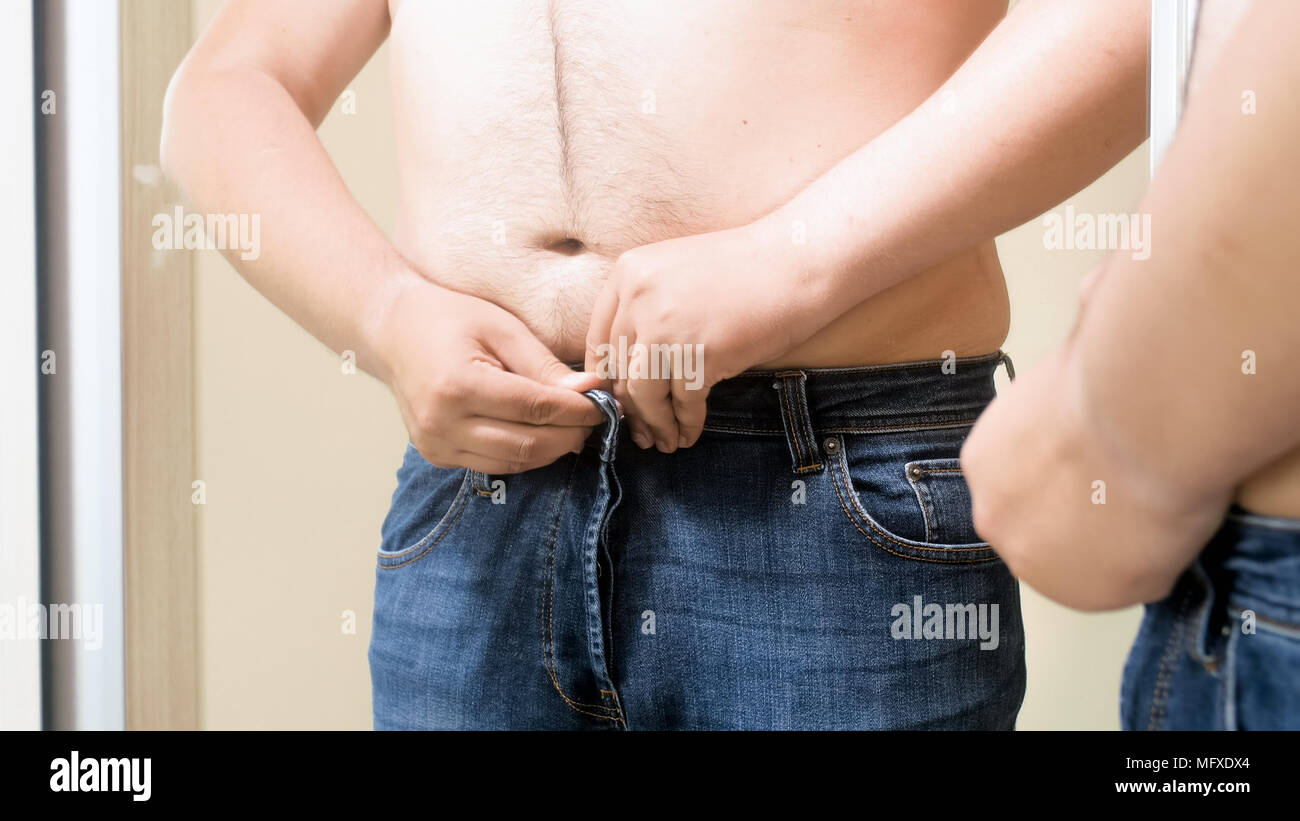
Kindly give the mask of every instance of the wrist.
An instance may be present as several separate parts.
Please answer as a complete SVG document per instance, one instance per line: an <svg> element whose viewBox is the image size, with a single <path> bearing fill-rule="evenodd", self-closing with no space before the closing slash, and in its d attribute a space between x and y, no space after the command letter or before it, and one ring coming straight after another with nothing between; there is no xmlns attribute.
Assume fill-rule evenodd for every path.
<svg viewBox="0 0 1300 821"><path fill-rule="evenodd" d="M430 282L409 266L402 262L391 266L384 275L377 277L365 297L358 330L362 349L359 353L363 360L359 365L385 383L391 385L395 367L394 344L394 331L397 324L397 312L403 301L417 288L433 286Z"/></svg>
<svg viewBox="0 0 1300 821"><path fill-rule="evenodd" d="M842 268L828 252L827 238L812 231L806 221L782 208L767 215L744 227L748 242L760 260L760 270L769 271L776 279L767 292L783 294L786 311L794 323L811 334L828 324L857 301L844 300Z"/></svg>

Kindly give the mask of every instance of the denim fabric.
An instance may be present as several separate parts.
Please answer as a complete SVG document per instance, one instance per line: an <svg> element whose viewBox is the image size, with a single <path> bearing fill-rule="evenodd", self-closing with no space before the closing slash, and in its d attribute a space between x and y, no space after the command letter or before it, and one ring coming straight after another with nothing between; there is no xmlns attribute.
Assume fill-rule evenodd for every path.
<svg viewBox="0 0 1300 821"><path fill-rule="evenodd" d="M712 389L704 434L695 446L669 455L633 446L609 394L590 393L607 415L582 452L530 472L500 477L430 466L409 445L381 537L370 656L375 728L668 729L1013 728L1026 686L1019 588L997 555L972 531L969 494L956 458L972 423L994 395L993 378L1002 354L954 361L860 368L747 372Z"/></svg>
<svg viewBox="0 0 1300 821"><path fill-rule="evenodd" d="M1300 520L1260 516L1235 507L1196 562L1182 575L1168 598L1145 606L1142 624L1125 666L1121 697L1121 716L1124 729L1220 729L1300 729Z"/></svg>

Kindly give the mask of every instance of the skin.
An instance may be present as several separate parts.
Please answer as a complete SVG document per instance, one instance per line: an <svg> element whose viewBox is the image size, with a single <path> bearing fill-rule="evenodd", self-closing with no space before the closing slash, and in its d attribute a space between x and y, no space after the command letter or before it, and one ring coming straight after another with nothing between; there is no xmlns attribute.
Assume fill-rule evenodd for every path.
<svg viewBox="0 0 1300 821"><path fill-rule="evenodd" d="M1080 315L1067 342L995 401L977 423L961 454L973 497L975 526L997 549L1017 576L1052 599L1082 610L1105 610L1163 598L1216 529L1233 498L1273 499L1269 489L1294 488L1300 461L1300 385L1291 363L1300 344L1300 282L1294 274L1300 243L1294 224L1300 205L1294 150L1300 139L1300 108L1294 94L1300 75L1293 44L1300 29L1300 5L1255 3L1189 101L1180 130L1138 212L1152 214L1152 255L1145 262L1117 252L1085 282ZM1242 114L1243 89L1256 93L1257 114ZM1243 351L1256 355L1256 374L1243 373ZM1106 482L1105 505L1092 503L1097 479Z"/></svg>
<svg viewBox="0 0 1300 821"><path fill-rule="evenodd" d="M1145 77L1148 4L1128 2L1075 4L1022 2L1008 16L953 76L912 112L824 174L777 211L741 228L647 245L621 256L595 309L587 341L589 370L597 360L597 345L626 339L703 343L706 366L703 389L688 389L686 379L631 379L615 384L615 392L633 412L633 439L666 451L694 443L702 431L708 387L753 366L788 367L806 364L796 351L809 346L810 332L843 333L841 318L860 324L864 316L841 317L841 308L867 301L956 250L986 240L1035 216L1085 185L1135 147L1145 134ZM790 242L792 224L809 226L806 244ZM934 347L923 358L936 358L945 347ZM736 305L736 310L716 311L719 304Z"/></svg>
<svg viewBox="0 0 1300 821"><path fill-rule="evenodd" d="M580 391L603 384L598 375L568 370L601 341L636 340L705 346L702 390L664 380L619 380L610 386L623 402L637 443L670 451L699 437L707 387L748 367L810 367L880 363L988 353L1003 344L1009 322L1006 291L991 239L1076 192L1137 145L1145 131L1146 0L1101 0L1087 4L1023 0L1003 22L1000 1L753 3L739 16L729 0L656 3L461 4L452 15L445 4L368 0L229 0L173 77L166 103L161 165L196 211L260 213L264 232L260 259L230 263L285 313L334 350L355 351L359 365L391 386L414 446L433 464L505 474L543 466L581 443L601 417ZM400 194L397 230L390 242L353 200L313 132L348 82L389 35ZM647 89L658 94L651 115L643 108ZM791 240L797 222L807 241Z"/></svg>
<svg viewBox="0 0 1300 821"><path fill-rule="evenodd" d="M313 3L227 2L181 66L167 91L161 166L193 204L208 211L261 213L265 239L257 261L226 257L264 295L333 350L354 350L359 366L389 384L413 444L431 464L506 474L543 466L578 448L604 416L581 392L601 384L594 375L575 374L546 349L517 317L488 301L443 288L418 273L352 198L314 133L332 103L387 35L389 22L384 4L358 1L334 3L326 15Z"/></svg>

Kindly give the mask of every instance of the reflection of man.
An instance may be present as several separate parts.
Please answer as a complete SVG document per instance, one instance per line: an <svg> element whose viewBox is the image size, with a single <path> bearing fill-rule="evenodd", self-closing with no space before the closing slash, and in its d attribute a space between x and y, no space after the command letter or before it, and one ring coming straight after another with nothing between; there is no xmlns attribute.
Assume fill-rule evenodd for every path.
<svg viewBox="0 0 1300 821"><path fill-rule="evenodd" d="M1123 718L1126 729L1300 729L1300 383L1293 362L1300 343L1297 216L1300 206L1295 150L1300 141L1300 110L1293 92L1300 80L1294 44L1300 29L1300 6L1290 3L1245 4L1202 0L1185 119L1141 209L1151 213L1157 239L1147 262L1115 254L1087 282L1082 311L1070 340L1040 367L1022 376L980 421L962 453L974 494L978 526L1025 581L1063 603L1093 611L1151 601L1125 671Z"/></svg>
<svg viewBox="0 0 1300 821"><path fill-rule="evenodd" d="M200 209L263 215L261 259L231 262L263 293L332 348L356 350L361 364L392 387L412 439L383 532L371 653L377 727L1011 727L1024 692L1023 642L1015 581L971 527L968 495L956 459L966 430L988 401L1008 322L1007 296L991 238L1078 190L1142 140L1147 2L1023 2L1002 22L1003 2L580 2L231 2L188 55L169 92L163 164ZM401 183L397 233L391 244L352 200L313 133L338 93L388 35ZM705 390L688 390L684 378L602 381L567 367L618 343L703 345ZM980 641L978 613L998 608L999 642Z"/></svg>

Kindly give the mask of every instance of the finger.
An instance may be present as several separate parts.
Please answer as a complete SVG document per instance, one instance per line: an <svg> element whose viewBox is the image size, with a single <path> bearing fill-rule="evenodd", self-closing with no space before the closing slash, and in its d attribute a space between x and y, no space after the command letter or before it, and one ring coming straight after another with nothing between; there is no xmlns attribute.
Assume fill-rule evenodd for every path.
<svg viewBox="0 0 1300 821"><path fill-rule="evenodd" d="M679 436L677 444L681 447L689 447L695 444L702 432L707 414L707 398L709 390L701 385L696 385L681 378L673 378L671 385L672 408L677 423Z"/></svg>
<svg viewBox="0 0 1300 821"><path fill-rule="evenodd" d="M560 426L596 426L605 420L604 414L592 400L582 394L570 389L541 384L529 378L484 364L474 371L474 383L466 392L464 408L467 415L475 415L533 425Z"/></svg>
<svg viewBox="0 0 1300 821"><path fill-rule="evenodd" d="M678 438L675 419L672 414L670 395L670 384L663 369L671 367L671 362L656 361L651 347L637 352L641 338L638 334L627 347L637 353L628 364L628 377L626 389L630 405L639 424L637 429L643 439L648 436L661 451L669 453L676 449ZM621 332L617 319L614 328L616 332ZM633 336L629 328L628 337Z"/></svg>
<svg viewBox="0 0 1300 821"><path fill-rule="evenodd" d="M671 453L677 449L679 440L679 432L671 400L671 381L664 379L654 379L646 377L631 377L628 381L628 392L632 407L638 419L647 426L657 448L662 452Z"/></svg>
<svg viewBox="0 0 1300 821"><path fill-rule="evenodd" d="M471 470L492 476L510 475L523 472L533 468L506 460L496 459L466 452L461 452L455 457L458 464Z"/></svg>
<svg viewBox="0 0 1300 821"><path fill-rule="evenodd" d="M609 390L624 411L624 422L634 443L640 448L645 449L653 446L654 442L649 430L631 411L631 399L627 390L627 379L619 379L612 382Z"/></svg>
<svg viewBox="0 0 1300 821"><path fill-rule="evenodd" d="M484 458L495 459L523 466L528 469L549 465L566 454L580 452L593 428L535 426L481 417L468 420L462 436L456 444L461 450Z"/></svg>
<svg viewBox="0 0 1300 821"><path fill-rule="evenodd" d="M580 392L600 387L600 380L592 374L574 370L557 357L520 322L518 328L500 334L488 342L490 349L500 360L507 371L525 377L541 384Z"/></svg>
<svg viewBox="0 0 1300 821"><path fill-rule="evenodd" d="M634 443L642 449L649 449L655 445L654 433L635 405L635 401L630 391L630 387L635 380L640 378L638 371L639 364L635 356L631 355L634 350L636 337L630 328L616 316L611 325L609 333L621 341L620 349L629 352L629 361L625 362L620 358L615 364L613 372L615 377L610 390L624 409L630 435Z"/></svg>

